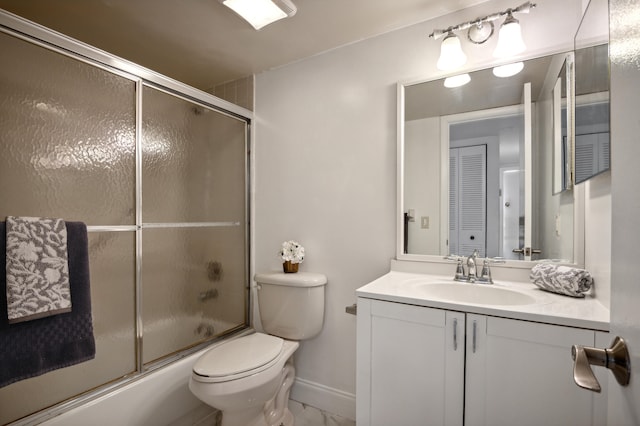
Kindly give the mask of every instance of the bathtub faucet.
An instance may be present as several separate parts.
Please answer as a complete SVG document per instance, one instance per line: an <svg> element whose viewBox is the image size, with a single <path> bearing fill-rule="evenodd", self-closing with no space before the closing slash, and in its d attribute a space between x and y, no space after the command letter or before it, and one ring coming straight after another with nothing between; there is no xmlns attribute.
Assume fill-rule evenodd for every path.
<svg viewBox="0 0 640 426"><path fill-rule="evenodd" d="M203 302L209 299L213 299L218 297L218 290L216 289L208 289L207 291L201 292L199 293L198 300L202 302Z"/></svg>

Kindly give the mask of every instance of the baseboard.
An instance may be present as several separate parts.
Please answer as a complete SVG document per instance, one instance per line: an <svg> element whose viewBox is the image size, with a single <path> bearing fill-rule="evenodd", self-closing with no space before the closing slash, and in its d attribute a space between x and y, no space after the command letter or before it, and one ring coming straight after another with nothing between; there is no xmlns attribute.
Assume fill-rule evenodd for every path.
<svg viewBox="0 0 640 426"><path fill-rule="evenodd" d="M334 414L347 419L355 420L356 412L356 395L346 392L300 378L296 378L291 390L290 398L295 401L312 406L328 413Z"/></svg>

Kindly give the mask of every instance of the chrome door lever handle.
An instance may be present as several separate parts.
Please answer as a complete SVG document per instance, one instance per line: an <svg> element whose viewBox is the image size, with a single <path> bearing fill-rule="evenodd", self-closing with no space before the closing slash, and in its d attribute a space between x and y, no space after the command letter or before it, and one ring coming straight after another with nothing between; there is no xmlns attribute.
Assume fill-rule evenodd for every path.
<svg viewBox="0 0 640 426"><path fill-rule="evenodd" d="M601 349L576 345L572 346L572 357L574 361L574 380L577 385L583 388L596 392L601 392L601 388L590 365L603 366L611 370L620 385L625 386L629 385L630 375L630 360L628 350L626 344L622 338L616 336L613 341L610 348L606 349Z"/></svg>

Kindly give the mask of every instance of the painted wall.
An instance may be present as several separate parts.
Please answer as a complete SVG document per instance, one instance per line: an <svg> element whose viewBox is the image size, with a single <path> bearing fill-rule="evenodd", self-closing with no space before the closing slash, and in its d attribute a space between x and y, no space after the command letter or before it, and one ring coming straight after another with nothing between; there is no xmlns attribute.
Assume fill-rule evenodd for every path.
<svg viewBox="0 0 640 426"><path fill-rule="evenodd" d="M344 313L344 307L355 302L355 289L389 271L389 261L395 254L396 234L396 82L442 77L435 67L440 45L427 37L434 28L442 28L514 6L512 1L491 1L473 8L357 43L257 75L255 90L255 235L255 271L281 269L277 251L282 241L296 238L306 249L308 254L301 270L326 273L329 279L324 329L318 337L302 344L296 355L298 381L292 394L293 398L347 417L354 417L355 369L355 317ZM581 0L561 1L541 0L533 12L519 18L523 27L523 36L528 46L527 57L570 50L581 13ZM485 67L493 61L494 38L482 46L463 45L467 52L469 70Z"/></svg>

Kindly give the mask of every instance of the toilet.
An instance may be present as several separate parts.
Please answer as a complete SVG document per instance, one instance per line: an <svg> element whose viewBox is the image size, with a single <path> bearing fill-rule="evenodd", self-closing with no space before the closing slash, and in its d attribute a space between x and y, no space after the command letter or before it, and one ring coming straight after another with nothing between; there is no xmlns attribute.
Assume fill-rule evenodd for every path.
<svg viewBox="0 0 640 426"><path fill-rule="evenodd" d="M258 305L264 333L257 332L223 342L205 352L195 363L189 383L190 391L203 402L222 411L222 426L293 426L294 420L288 408L289 392L295 377L292 355L299 346L298 341L315 337L322 330L324 315L324 295L327 278L322 274L305 272L285 273L276 272L256 274Z"/></svg>

